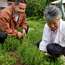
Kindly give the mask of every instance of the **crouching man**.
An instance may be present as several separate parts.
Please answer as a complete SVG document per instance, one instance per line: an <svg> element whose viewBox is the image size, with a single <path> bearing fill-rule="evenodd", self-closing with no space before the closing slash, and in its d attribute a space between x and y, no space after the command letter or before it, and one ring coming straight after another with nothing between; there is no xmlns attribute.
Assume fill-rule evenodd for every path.
<svg viewBox="0 0 65 65"><path fill-rule="evenodd" d="M41 51L46 52L52 56L57 57L61 55L65 55L65 21L64 21L60 18L62 17L60 9L53 5L49 5L48 8L47 6L44 12L44 15L46 19L46 23L44 27L42 41L40 43L39 48Z"/></svg>
<svg viewBox="0 0 65 65"><path fill-rule="evenodd" d="M28 25L26 21L26 13L25 15L26 4L25 0L19 0L18 3L15 3L7 7L0 11L0 31L4 32L2 34L2 35L5 34L5 35L8 34L6 35L16 36L17 38L21 38L25 36L28 31ZM18 30L19 26L21 29L20 28L21 31ZM1 36L1 35L0 34L0 36ZM5 38L6 38L6 37L5 36ZM0 40L1 40L1 39L0 38Z"/></svg>

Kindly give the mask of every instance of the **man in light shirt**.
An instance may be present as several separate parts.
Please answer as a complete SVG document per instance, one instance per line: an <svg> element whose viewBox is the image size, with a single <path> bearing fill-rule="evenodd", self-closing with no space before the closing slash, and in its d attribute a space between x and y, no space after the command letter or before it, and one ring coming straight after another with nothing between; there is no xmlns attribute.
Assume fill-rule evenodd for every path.
<svg viewBox="0 0 65 65"><path fill-rule="evenodd" d="M60 9L53 5L48 5L50 6L47 6L44 12L44 15L46 19L46 23L44 27L42 41L40 43L39 48L41 51L46 52L52 56L56 56L65 55L65 21L64 21L60 18L62 17Z"/></svg>

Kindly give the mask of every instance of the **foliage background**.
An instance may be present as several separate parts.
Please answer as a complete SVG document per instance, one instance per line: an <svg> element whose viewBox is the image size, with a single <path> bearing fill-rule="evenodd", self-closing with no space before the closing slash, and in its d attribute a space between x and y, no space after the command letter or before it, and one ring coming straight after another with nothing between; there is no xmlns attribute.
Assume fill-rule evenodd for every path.
<svg viewBox="0 0 65 65"><path fill-rule="evenodd" d="M27 2L27 9L26 10L27 16L39 16L39 17L43 15L43 11L46 5L46 0L26 0Z"/></svg>
<svg viewBox="0 0 65 65"><path fill-rule="evenodd" d="M38 42L42 39L42 35L43 29L45 22L45 20L43 16L43 13L44 10L47 5L48 4L52 1L50 0L26 0L27 2L27 7L26 12L27 16L27 20L29 27L29 31L27 35L25 35L27 36L23 38L25 39L18 39L15 37L8 36L4 43L5 44L0 44L0 65L65 65L65 57L64 56L60 56L62 57L56 59L52 58L51 58L44 53L40 51L38 47L37 46L37 42ZM43 19L41 18L43 17Z"/></svg>

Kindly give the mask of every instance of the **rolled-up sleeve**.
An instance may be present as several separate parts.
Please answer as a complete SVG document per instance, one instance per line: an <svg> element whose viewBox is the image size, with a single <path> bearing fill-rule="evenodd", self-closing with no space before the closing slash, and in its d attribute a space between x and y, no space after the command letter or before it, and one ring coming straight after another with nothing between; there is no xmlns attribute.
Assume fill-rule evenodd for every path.
<svg viewBox="0 0 65 65"><path fill-rule="evenodd" d="M11 21L13 10L12 6L10 6L0 11L0 31L3 31L7 33L8 34L15 35L13 36L17 35L17 32L12 29L14 28L11 28ZM13 22L12 23L13 25ZM12 27L13 27L13 26L12 25Z"/></svg>

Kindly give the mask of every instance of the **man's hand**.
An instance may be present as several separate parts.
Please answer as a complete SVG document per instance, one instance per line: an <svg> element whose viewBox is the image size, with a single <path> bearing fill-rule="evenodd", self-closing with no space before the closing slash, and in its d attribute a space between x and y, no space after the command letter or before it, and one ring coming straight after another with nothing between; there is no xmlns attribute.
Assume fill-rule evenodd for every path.
<svg viewBox="0 0 65 65"><path fill-rule="evenodd" d="M17 34L17 30L12 30L11 33L8 33L9 36L16 36ZM10 32L10 31L9 30L9 32Z"/></svg>
<svg viewBox="0 0 65 65"><path fill-rule="evenodd" d="M18 38L22 38L26 36L26 33L24 28L22 32L18 32L17 35Z"/></svg>
<svg viewBox="0 0 65 65"><path fill-rule="evenodd" d="M23 38L25 35L25 33L18 32L17 35L18 38Z"/></svg>
<svg viewBox="0 0 65 65"><path fill-rule="evenodd" d="M24 36L26 36L26 32L24 28L23 31L24 32L22 32Z"/></svg>
<svg viewBox="0 0 65 65"><path fill-rule="evenodd" d="M18 32L17 35L18 38L22 38L23 36L24 35L20 32Z"/></svg>
<svg viewBox="0 0 65 65"><path fill-rule="evenodd" d="M16 36L18 37L16 38L23 38L26 34L25 30L24 28L22 32L18 32L17 30L12 30L12 32L7 35ZM10 31L9 30L9 32L10 32Z"/></svg>

